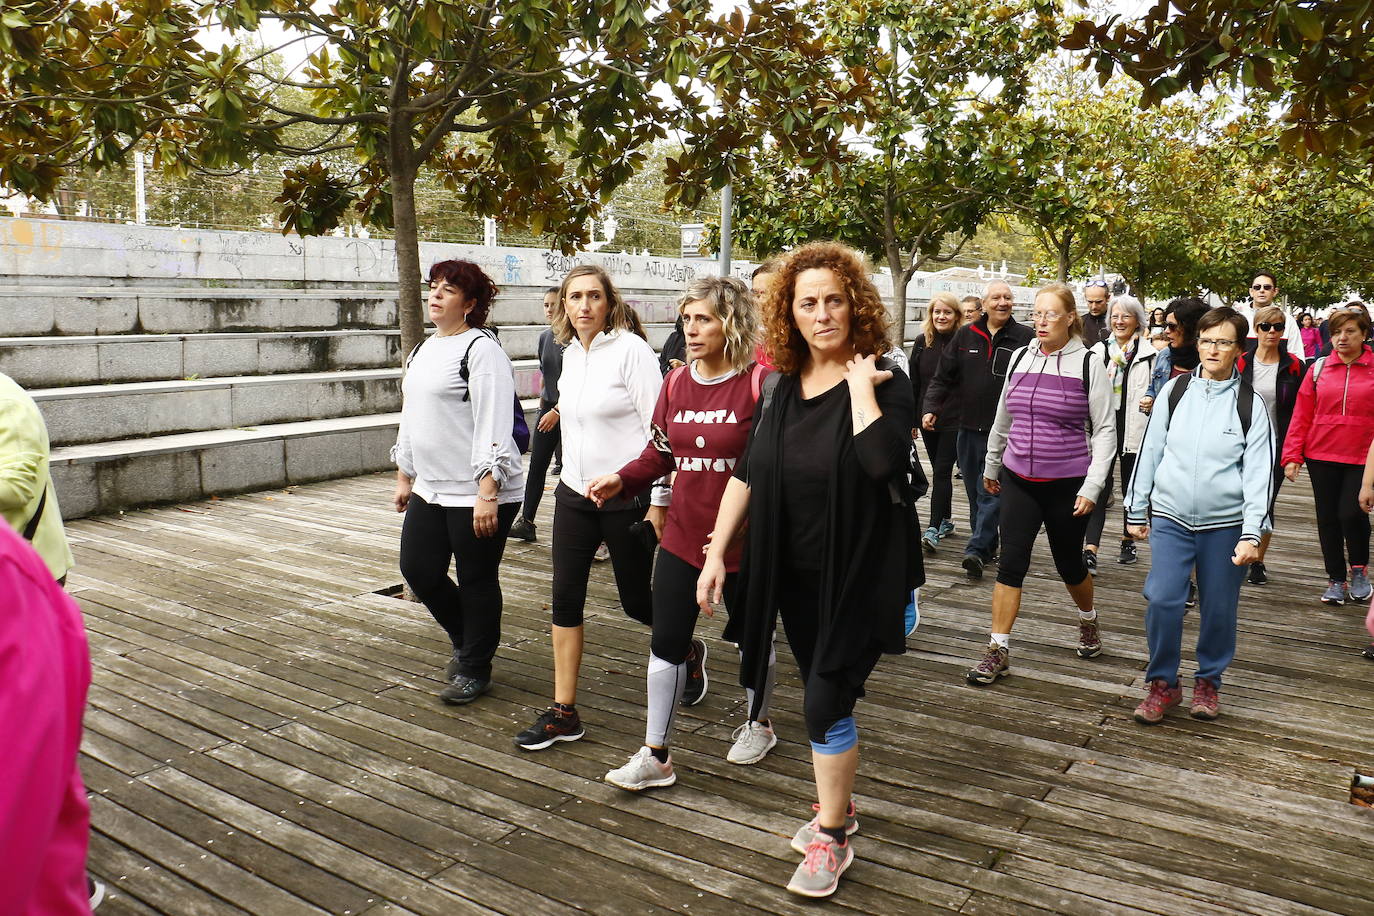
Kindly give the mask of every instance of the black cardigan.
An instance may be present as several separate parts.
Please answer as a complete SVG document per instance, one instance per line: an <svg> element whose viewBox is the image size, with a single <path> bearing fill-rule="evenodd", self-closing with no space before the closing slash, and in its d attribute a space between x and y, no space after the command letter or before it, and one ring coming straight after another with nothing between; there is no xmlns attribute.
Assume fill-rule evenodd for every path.
<svg viewBox="0 0 1374 916"><path fill-rule="evenodd" d="M905 651L904 611L912 589L923 584L925 578L913 492L908 476L914 411L911 385L904 373L894 368L894 377L875 389L882 416L857 436L853 434L850 409L839 414L844 420L834 431L838 467L823 510L827 522L822 561L819 634L812 670L829 675L849 673L874 645L886 653L900 654ZM741 597L740 612L731 615L724 637L741 645L740 684L757 689L764 686L778 610L777 597L786 546L780 539L781 485L787 458L779 452L788 410L800 395L798 376L781 375L768 408L757 407L751 441L734 474L750 485L749 524L736 593ZM847 383L843 398L849 404Z"/></svg>
<svg viewBox="0 0 1374 916"><path fill-rule="evenodd" d="M1276 380L1276 402L1274 412L1276 427L1274 431L1276 448L1281 451L1294 410L1300 386L1306 370L1306 363L1288 352L1286 341L1280 340L1278 344L1279 354L1279 365ZM1238 358L1237 369L1246 384L1253 384L1253 363L1258 341L1250 338L1246 343L1246 351Z"/></svg>
<svg viewBox="0 0 1374 916"><path fill-rule="evenodd" d="M927 345L925 333L918 334L911 351L909 360L917 423L919 427L926 393L937 372L944 351L954 338L955 330L943 335L937 333L933 334L931 343ZM947 400L945 410L937 416L936 430L958 430L960 423L960 404Z"/></svg>

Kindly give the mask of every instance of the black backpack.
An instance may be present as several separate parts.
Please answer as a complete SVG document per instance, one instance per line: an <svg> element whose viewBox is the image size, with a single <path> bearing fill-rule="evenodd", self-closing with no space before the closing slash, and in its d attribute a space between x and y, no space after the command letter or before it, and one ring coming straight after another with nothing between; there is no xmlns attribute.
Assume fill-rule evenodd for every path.
<svg viewBox="0 0 1374 916"><path fill-rule="evenodd" d="M512 437L520 454L526 454L529 449L531 435L518 392L514 396L512 428ZM496 336L486 328L480 328L481 336L472 340L461 358L459 373L465 385L465 389L462 400L470 401L470 393L467 389L469 378L469 355L473 346L483 337L490 339L499 347L501 346ZM404 366L408 368L416 353L425 342L421 340L406 358Z"/></svg>

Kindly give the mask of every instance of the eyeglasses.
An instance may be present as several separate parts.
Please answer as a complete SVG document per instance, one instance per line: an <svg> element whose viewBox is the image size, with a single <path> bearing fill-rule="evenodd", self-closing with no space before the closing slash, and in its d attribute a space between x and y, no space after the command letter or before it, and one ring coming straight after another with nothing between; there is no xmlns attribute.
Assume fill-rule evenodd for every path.
<svg viewBox="0 0 1374 916"><path fill-rule="evenodd" d="M1259 331L1268 332L1282 331L1286 325L1282 322L1257 322L1255 326Z"/></svg>
<svg viewBox="0 0 1374 916"><path fill-rule="evenodd" d="M1270 291L1275 289L1275 286L1271 284L1253 284L1251 288L1252 291Z"/></svg>
<svg viewBox="0 0 1374 916"><path fill-rule="evenodd" d="M1036 312L1031 315L1032 323L1044 322L1048 323L1053 322L1065 317L1062 313Z"/></svg>
<svg viewBox="0 0 1374 916"><path fill-rule="evenodd" d="M1228 350L1235 346L1236 341L1232 339L1199 339L1197 342L1199 349L1204 347L1219 350Z"/></svg>

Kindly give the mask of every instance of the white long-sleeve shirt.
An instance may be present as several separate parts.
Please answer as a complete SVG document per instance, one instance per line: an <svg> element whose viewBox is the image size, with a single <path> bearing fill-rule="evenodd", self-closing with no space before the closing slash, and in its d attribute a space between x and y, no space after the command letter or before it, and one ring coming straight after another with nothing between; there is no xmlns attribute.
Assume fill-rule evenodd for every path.
<svg viewBox="0 0 1374 916"><path fill-rule="evenodd" d="M1288 353L1300 359L1304 359L1309 355L1313 356L1317 354L1306 354L1298 321L1284 310L1285 318L1285 324L1284 339L1286 343ZM1256 331L1254 327L1254 319L1255 309L1252 303L1239 303L1233 308L1246 319L1249 324L1248 336L1252 338L1256 336Z"/></svg>
<svg viewBox="0 0 1374 916"><path fill-rule="evenodd" d="M413 492L427 502L447 507L473 507L476 503L481 478L490 473L497 484L499 503L522 501L525 470L512 434L515 388L512 363L499 343L475 327L457 335L428 338L413 354L402 382L404 400L397 441L390 454L402 473L413 480ZM463 382L460 372L464 353L468 356L468 382Z"/></svg>
<svg viewBox="0 0 1374 916"><path fill-rule="evenodd" d="M647 342L628 330L614 330L596 335L589 349L575 338L564 352L558 404L563 443L563 469L559 480L579 495L583 495L594 477L618 472L620 468L637 457L651 437L652 418L662 381L656 354ZM656 488L651 502L656 505L667 505L669 495Z"/></svg>

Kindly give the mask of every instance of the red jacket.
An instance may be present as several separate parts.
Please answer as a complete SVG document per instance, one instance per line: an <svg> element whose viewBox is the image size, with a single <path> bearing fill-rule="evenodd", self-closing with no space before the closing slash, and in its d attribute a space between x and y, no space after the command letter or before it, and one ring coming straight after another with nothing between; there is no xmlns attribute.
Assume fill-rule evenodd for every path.
<svg viewBox="0 0 1374 916"><path fill-rule="evenodd" d="M1284 465L1311 459L1363 466L1374 434L1374 355L1367 346L1357 359L1348 366L1335 354L1313 362L1300 386L1294 411L1282 449ZM1317 373L1317 365L1325 362Z"/></svg>

